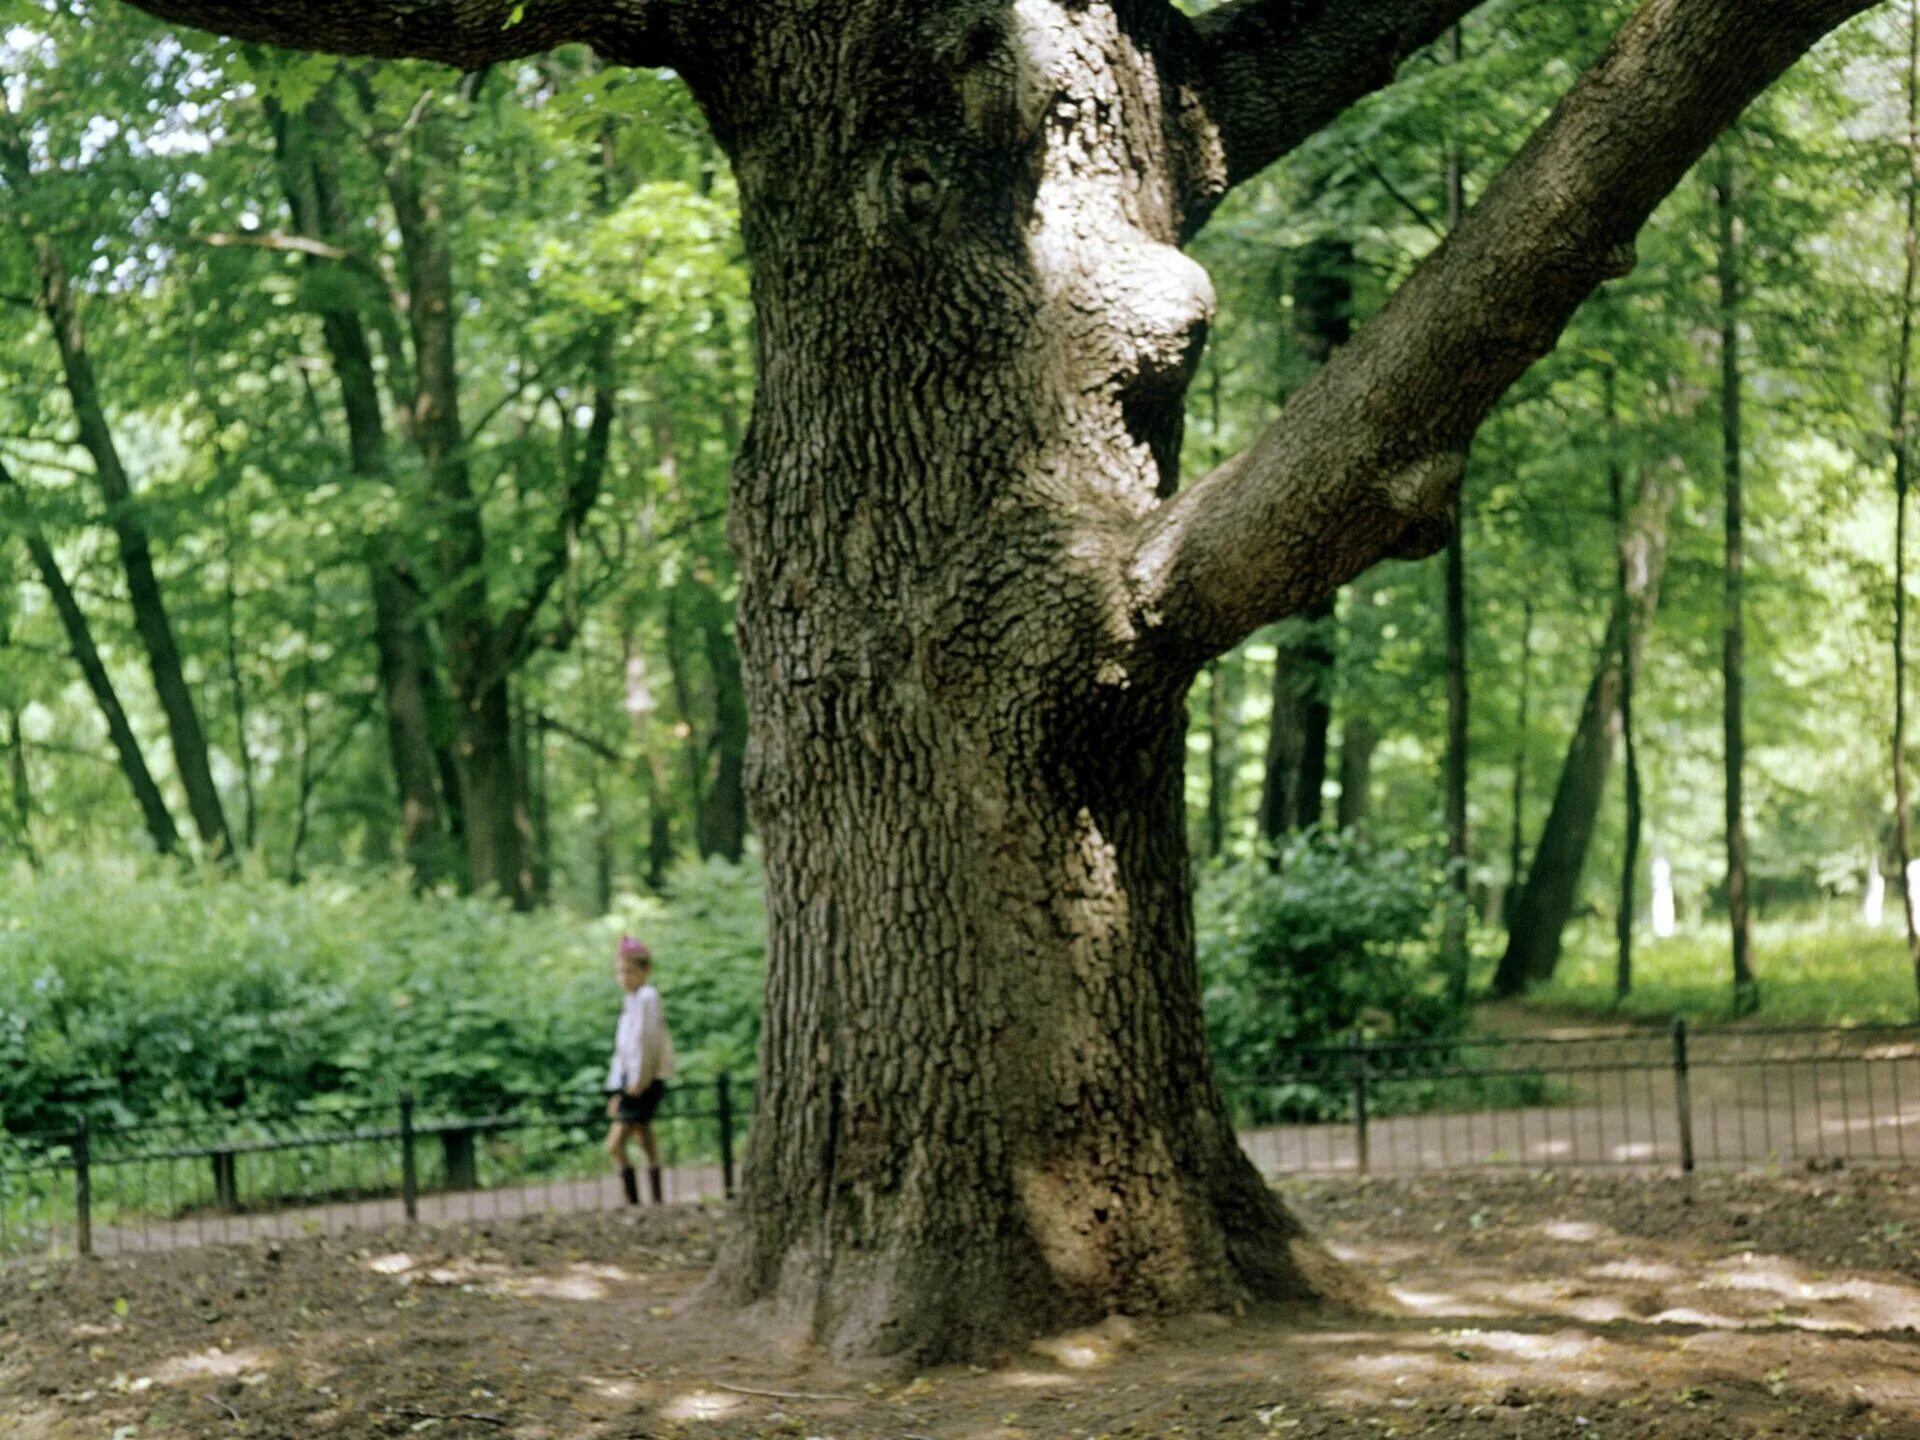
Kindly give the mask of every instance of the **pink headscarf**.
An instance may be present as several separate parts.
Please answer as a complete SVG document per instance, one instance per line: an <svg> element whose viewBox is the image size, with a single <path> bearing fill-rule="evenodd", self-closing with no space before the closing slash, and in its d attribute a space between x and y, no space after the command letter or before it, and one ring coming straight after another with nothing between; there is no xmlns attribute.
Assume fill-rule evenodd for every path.
<svg viewBox="0 0 1920 1440"><path fill-rule="evenodd" d="M651 962L652 952L647 945L629 934L623 934L618 941L618 955L620 959L642 962Z"/></svg>

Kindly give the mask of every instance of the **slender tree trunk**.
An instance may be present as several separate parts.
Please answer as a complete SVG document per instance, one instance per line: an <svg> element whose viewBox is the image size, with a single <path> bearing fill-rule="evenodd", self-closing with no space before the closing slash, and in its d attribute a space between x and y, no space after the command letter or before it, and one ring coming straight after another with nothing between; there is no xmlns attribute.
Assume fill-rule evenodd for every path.
<svg viewBox="0 0 1920 1440"><path fill-rule="evenodd" d="M1445 554L1445 605L1447 726L1444 774L1449 898L1441 949L1452 1001L1457 1008L1466 1002L1471 957L1468 948L1471 847L1468 802L1470 755L1470 708L1465 534L1466 507L1464 493L1454 506L1453 522ZM1457 139L1448 142L1446 168L1447 225L1449 232L1457 228L1464 212L1464 161ZM1463 30L1457 23L1451 30L1448 47L1450 64L1457 66L1463 61Z"/></svg>
<svg viewBox="0 0 1920 1440"><path fill-rule="evenodd" d="M661 747L657 743L656 708L644 656L631 633L622 636L625 684L625 708L639 740L642 755L641 776L648 812L648 838L646 850L646 884L657 893L665 890L673 862L675 845L673 832L671 787Z"/></svg>
<svg viewBox="0 0 1920 1440"><path fill-rule="evenodd" d="M714 699L713 776L699 812L699 845L702 855L716 855L737 864L743 856L747 825L744 771L748 734L748 722L738 651L727 625L727 608L720 595L709 586L702 586L695 602Z"/></svg>
<svg viewBox="0 0 1920 1440"><path fill-rule="evenodd" d="M150 771L111 678L101 658L90 625L48 542L31 524L24 529L30 555L53 602L72 655L102 715L121 770L130 787L148 833L159 854L174 854L180 840L172 815ZM0 488L15 490L18 484L4 467L0 465Z"/></svg>
<svg viewBox="0 0 1920 1440"><path fill-rule="evenodd" d="M309 832L312 800L316 785L316 774L312 720L314 693L313 644L319 616L317 577L310 576L296 713L296 728L298 752L297 770L296 823L289 853L287 880L290 885L299 885L304 881L303 855Z"/></svg>
<svg viewBox="0 0 1920 1440"><path fill-rule="evenodd" d="M1913 447L1908 433L1917 278L1920 274L1920 0L1911 0L1908 12L1908 60L1905 84L1907 114L1905 219L1903 237L1904 263L1890 435L1893 452L1896 505L1894 552L1894 624L1893 639L1894 711L1892 749L1899 886L1907 939L1909 965L1920 992L1920 920L1908 874L1913 859L1906 747L1906 537Z"/></svg>
<svg viewBox="0 0 1920 1440"><path fill-rule="evenodd" d="M106 502L107 518L117 538L134 617L167 724L175 761L201 841L214 857L230 857L234 848L212 774L207 744L154 567L151 544L102 405L75 298L62 256L50 241L38 239L38 258L43 306L57 343L82 444L91 457Z"/></svg>
<svg viewBox="0 0 1920 1440"><path fill-rule="evenodd" d="M1744 554L1742 475L1744 441L1741 408L1741 233L1731 149L1724 150L1716 194L1719 223L1719 272L1721 328L1723 467L1725 487L1725 550L1723 627L1725 836L1735 1012L1748 1013L1757 1008L1759 997L1754 968L1752 920L1750 916L1743 786L1745 745L1743 715L1744 683L1744 629L1743 610Z"/></svg>
<svg viewBox="0 0 1920 1440"><path fill-rule="evenodd" d="M434 745L425 672L430 665L429 648L404 545L398 534L382 532L368 536L366 560L390 763L399 792L403 854L417 885L430 888L448 874L447 842L435 776ZM306 108L297 127L274 107L270 110L281 176L294 222L302 232L333 243L345 243L349 227L336 150L342 127L330 95L324 91ZM341 393L352 474L377 484L388 480L387 437L371 345L359 312L337 305L322 313L323 336Z"/></svg>
<svg viewBox="0 0 1920 1440"><path fill-rule="evenodd" d="M1335 600L1330 596L1279 630L1260 814L1263 835L1272 841L1318 824L1322 818L1331 716L1331 688L1335 658L1331 642L1335 620Z"/></svg>
<svg viewBox="0 0 1920 1440"><path fill-rule="evenodd" d="M1348 715L1342 726L1340 757L1340 789L1337 812L1337 824L1341 830L1356 829L1366 824L1370 806L1372 760L1381 738L1377 726L1369 715L1357 712Z"/></svg>
<svg viewBox="0 0 1920 1440"><path fill-rule="evenodd" d="M230 701L243 795L243 843L249 853L257 844L258 810L253 760L248 734L248 717L244 676L240 662L240 648L238 638L238 593L235 569L237 547L232 519L231 500L230 496L222 501L224 537L223 577L224 581L223 614Z"/></svg>
<svg viewBox="0 0 1920 1440"><path fill-rule="evenodd" d="M1228 778L1231 759L1226 752L1228 732L1222 661L1217 659L1207 666L1208 711L1207 716L1207 787L1203 854L1210 859L1219 857L1225 851L1228 821Z"/></svg>
<svg viewBox="0 0 1920 1440"><path fill-rule="evenodd" d="M675 707L679 717L679 753L686 779L687 792L691 799L697 853L704 859L710 853L701 842L702 822L707 806L707 766L708 748L699 717L683 628L684 614L679 592L676 588L668 594L663 627L664 648Z"/></svg>
<svg viewBox="0 0 1920 1440"><path fill-rule="evenodd" d="M1337 636L1336 597L1330 595L1282 627L1274 678L1267 764L1262 800L1262 832L1271 839L1319 825L1323 818L1323 794L1327 770ZM1354 252L1350 242L1322 239L1302 247L1292 259L1291 284L1293 303L1292 350L1314 368L1324 365L1352 334Z"/></svg>
<svg viewBox="0 0 1920 1440"><path fill-rule="evenodd" d="M446 193L454 182L457 148L440 123L430 118L412 129L403 152L383 159L407 268L408 314L419 394L411 410L435 509L435 549L440 630L445 639L455 717L455 747L470 884L477 890L496 890L524 910L532 901L517 820L509 677L512 667L495 631L486 577L486 545L461 422L455 333L457 311Z"/></svg>
<svg viewBox="0 0 1920 1440"><path fill-rule="evenodd" d="M1657 607L1676 483L1668 466L1648 470L1623 543L1629 549L1627 601L1616 600L1588 690L1527 875L1508 908L1508 941L1491 985L1495 995L1511 996L1553 977L1602 801L1620 726L1620 699L1624 660L1636 664Z"/></svg>
<svg viewBox="0 0 1920 1440"><path fill-rule="evenodd" d="M1625 827L1616 919L1617 952L1615 986L1616 1000L1623 1000L1632 990L1633 926L1636 907L1635 890L1643 825L1641 784L1633 716L1633 703L1641 645L1634 632L1635 614L1631 568L1635 559L1626 510L1623 475L1619 458L1616 383L1615 371L1608 367L1604 379L1608 449L1608 485L1616 532L1616 603L1628 622L1620 659L1620 727L1624 743Z"/></svg>
<svg viewBox="0 0 1920 1440"><path fill-rule="evenodd" d="M1523 881L1525 807L1527 790L1527 741L1529 736L1534 616L1532 596L1528 594L1522 600L1523 621L1520 642L1520 656L1515 726L1509 844L1508 884L1510 893L1517 894Z"/></svg>
<svg viewBox="0 0 1920 1440"><path fill-rule="evenodd" d="M8 729L7 741L15 830L19 846L30 866L38 867L39 860L32 833L33 801L25 738L23 734L20 711L10 702L6 709Z"/></svg>

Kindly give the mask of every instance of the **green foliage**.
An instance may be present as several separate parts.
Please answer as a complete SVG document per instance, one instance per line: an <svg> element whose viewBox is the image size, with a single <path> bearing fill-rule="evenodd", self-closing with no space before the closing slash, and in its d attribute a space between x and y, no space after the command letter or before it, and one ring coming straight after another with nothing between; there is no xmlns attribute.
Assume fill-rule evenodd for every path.
<svg viewBox="0 0 1920 1440"><path fill-rule="evenodd" d="M556 912L523 917L481 900L413 896L399 878L332 877L294 888L256 876L216 877L123 862L63 860L38 873L19 866L0 877L0 1127L18 1131L64 1124L78 1111L116 1121L235 1108L270 1109L323 1100L388 1100L409 1084L426 1107L482 1113L508 1095L598 1088L619 1002L610 956L622 924L648 936L684 1071L708 1074L750 1066L757 1038L762 932L757 865L686 867L675 878L687 901L630 900L616 919L589 921Z"/></svg>
<svg viewBox="0 0 1920 1440"><path fill-rule="evenodd" d="M1229 1078L1269 1074L1290 1048L1333 1044L1352 1035L1367 1039L1418 1038L1455 1032L1463 1017L1450 1007L1433 960L1433 927L1440 891L1439 873L1429 860L1406 851L1373 848L1349 836L1315 835L1289 843L1272 868L1258 860L1211 870L1203 879L1195 907L1205 1014L1218 1068Z"/></svg>

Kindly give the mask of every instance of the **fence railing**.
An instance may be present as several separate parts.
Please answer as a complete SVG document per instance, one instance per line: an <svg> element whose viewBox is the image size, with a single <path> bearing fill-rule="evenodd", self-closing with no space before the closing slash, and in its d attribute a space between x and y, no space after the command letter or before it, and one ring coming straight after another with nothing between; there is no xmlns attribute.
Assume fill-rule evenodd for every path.
<svg viewBox="0 0 1920 1440"><path fill-rule="evenodd" d="M1783 1167L1920 1162L1920 1027L1691 1029L1678 1021L1670 1030L1562 1037L1473 1037L1308 1048L1285 1052L1271 1069L1223 1083L1245 1150L1268 1173L1357 1172L1387 1173L1488 1167Z"/></svg>
<svg viewBox="0 0 1920 1440"><path fill-rule="evenodd" d="M113 1126L78 1124L70 1130L0 1137L0 1259L19 1254L113 1253L352 1229L420 1220L472 1220L605 1208L620 1202L620 1185L600 1147L607 1125L604 1096L597 1093L510 1097L485 1113L462 1114L421 1107L404 1091L395 1103L317 1106L270 1114L236 1114ZM671 1086L654 1121L668 1202L731 1197L750 1108L751 1084L721 1077Z"/></svg>
<svg viewBox="0 0 1920 1440"><path fill-rule="evenodd" d="M1222 1086L1247 1154L1269 1174L1437 1171L1494 1166L1678 1168L1920 1163L1920 1027L1690 1030L1679 1022L1671 1030L1563 1037L1463 1037L1285 1049L1257 1074L1226 1077ZM516 1096L475 1115L419 1107L404 1093L395 1104L314 1107L274 1115L235 1115L0 1137L0 1255L124 1252L440 1219L471 1220L615 1207L622 1196L599 1145L607 1124L601 1095ZM668 1201L731 1197L751 1101L749 1085L723 1076L673 1085L656 1120Z"/></svg>

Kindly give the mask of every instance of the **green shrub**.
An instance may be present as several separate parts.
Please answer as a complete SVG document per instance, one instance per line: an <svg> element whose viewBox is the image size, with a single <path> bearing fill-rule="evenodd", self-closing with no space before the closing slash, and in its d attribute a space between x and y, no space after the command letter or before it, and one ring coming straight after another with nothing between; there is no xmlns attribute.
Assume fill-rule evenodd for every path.
<svg viewBox="0 0 1920 1440"><path fill-rule="evenodd" d="M1434 931L1441 895L1438 869L1417 856L1401 850L1375 850L1350 836L1316 834L1291 841L1271 865L1259 860L1207 872L1199 885L1196 913L1204 1007L1217 1068L1248 1119L1324 1117L1347 1105L1350 1088L1338 1058L1301 1053L1356 1037L1369 1041L1454 1036L1464 1027L1465 1014L1451 1004L1435 961Z"/></svg>
<svg viewBox="0 0 1920 1440"><path fill-rule="evenodd" d="M78 1112L112 1122L225 1109L269 1110L322 1101L388 1101L409 1085L425 1107L480 1112L514 1094L598 1087L620 998L612 976L612 942L623 927L647 936L658 956L657 974L686 1072L744 1071L755 1053L763 943L758 866L690 865L676 875L676 901L630 898L606 921L552 913L519 916L484 900L412 895L399 878L328 878L294 888L257 876L207 876L162 864L66 859L37 874L20 868L0 877L0 1129L19 1131L67 1125Z"/></svg>

